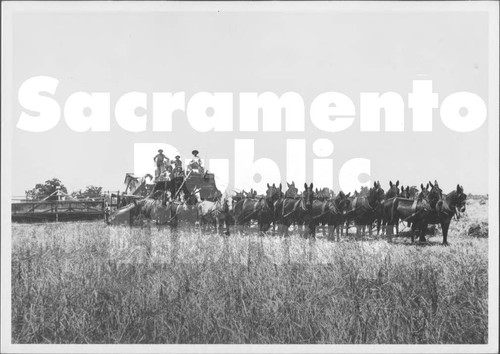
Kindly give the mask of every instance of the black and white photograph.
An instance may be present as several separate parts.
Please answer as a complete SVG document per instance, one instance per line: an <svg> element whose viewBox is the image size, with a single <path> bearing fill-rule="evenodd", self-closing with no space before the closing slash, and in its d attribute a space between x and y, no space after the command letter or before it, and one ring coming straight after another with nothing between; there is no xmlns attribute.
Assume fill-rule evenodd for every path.
<svg viewBox="0 0 500 354"><path fill-rule="evenodd" d="M316 2L38 1L2 1L1 214L1 353L132 352L231 353L307 352L314 353L498 353L499 284L499 3L495 1L322 1Z"/></svg>

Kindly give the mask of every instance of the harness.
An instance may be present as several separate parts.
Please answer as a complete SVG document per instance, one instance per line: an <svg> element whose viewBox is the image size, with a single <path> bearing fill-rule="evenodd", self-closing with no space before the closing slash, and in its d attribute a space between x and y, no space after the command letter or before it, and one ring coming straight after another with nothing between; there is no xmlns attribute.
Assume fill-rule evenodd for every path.
<svg viewBox="0 0 500 354"><path fill-rule="evenodd" d="M292 209L289 213L285 214L285 203L283 203L282 210L283 218L287 218L290 215L296 212L296 211L298 204L302 202L304 200L301 198L297 200L296 201L294 204ZM305 208L304 210L306 210Z"/></svg>
<svg viewBox="0 0 500 354"><path fill-rule="evenodd" d="M440 199L436 204L436 211L438 214L441 213L446 215L447 216L448 216L453 215L451 216L457 215L457 210L455 206L452 210L446 200Z"/></svg>
<svg viewBox="0 0 500 354"><path fill-rule="evenodd" d="M428 211L428 210L425 206L422 208L418 210L417 209L419 200L420 201L424 202L424 199L415 199L412 204L411 208L412 214L406 218L401 220L402 221L406 222L412 219L422 212Z"/></svg>
<svg viewBox="0 0 500 354"><path fill-rule="evenodd" d="M415 212L416 212L417 205L418 203L418 199L415 199L412 204L412 211Z"/></svg>
<svg viewBox="0 0 500 354"><path fill-rule="evenodd" d="M327 214L327 211L324 210L327 208L328 201L324 201L326 202L323 202L322 209L322 213L321 211L320 215L314 216L312 219L314 220L319 218Z"/></svg>
<svg viewBox="0 0 500 354"><path fill-rule="evenodd" d="M220 200L215 201L217 202L210 202L213 203L213 204L209 210L208 210L206 215L202 215L202 217L210 216L214 218L218 218L220 214L226 214L223 209L223 202Z"/></svg>
<svg viewBox="0 0 500 354"><path fill-rule="evenodd" d="M256 202L253 208L254 210L250 214L243 218L243 222L248 220L249 219L260 210L257 209L257 207L262 199L262 198L257 201ZM243 198L242 209L242 213L243 215L245 204L245 203L250 199L246 198L244 200Z"/></svg>
<svg viewBox="0 0 500 354"><path fill-rule="evenodd" d="M352 204L352 208L354 208L346 213L346 214L350 215L358 210L363 209L365 209L365 206L362 205L356 208L356 206L355 208L358 198L359 197L354 197ZM367 202L369 208L366 210L361 214L357 216L352 220L356 221L367 213L371 211L374 211L374 208ZM360 198L364 198L366 197L362 197Z"/></svg>
<svg viewBox="0 0 500 354"><path fill-rule="evenodd" d="M340 210L339 209L336 204L334 199L327 201L333 206L332 211L337 214L341 214Z"/></svg>

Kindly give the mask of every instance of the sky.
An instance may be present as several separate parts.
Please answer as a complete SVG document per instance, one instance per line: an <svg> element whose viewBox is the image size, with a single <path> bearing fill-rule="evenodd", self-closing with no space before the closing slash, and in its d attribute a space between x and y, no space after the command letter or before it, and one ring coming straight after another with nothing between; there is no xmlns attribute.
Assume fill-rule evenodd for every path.
<svg viewBox="0 0 500 354"><path fill-rule="evenodd" d="M371 174L360 179L379 180L387 190L389 179L408 186L438 180L445 193L462 184L466 193L483 194L488 192L488 123L497 117L487 116L487 122L474 132L462 133L451 131L441 121L438 108L433 111L433 132L412 132L412 110L407 106L413 80L432 80L434 92L439 93L439 103L453 92L468 91L477 94L488 104L489 54L488 13L479 11L390 11L390 4L384 5L387 11L338 10L333 6L325 11L225 11L222 7L204 11L169 11L168 6L160 11L76 11L67 2L68 10L51 11L50 5L43 10L16 11L12 16L11 39L11 68L12 81L10 106L14 114L1 120L10 120L12 196L23 196L25 190L54 177L59 178L70 192L91 185L101 186L106 190L122 190L125 173L134 171L134 143L151 143L150 167L152 172L156 144L172 144L184 158L190 158L192 149L198 149L203 159L228 159L228 176L218 175L236 189L234 179L236 139L254 139L256 159L269 158L276 162L282 172L281 179L268 182L286 183L286 139L305 139L306 181L313 181L314 141L328 138L335 148L328 157L333 165L333 190L339 190L338 171L348 160L355 158L370 159ZM127 132L117 124L113 113L116 102L124 94L133 91L146 92L150 108L154 92L186 92L186 100L199 92L231 92L234 96L233 131L200 133L191 127L184 112L175 113L172 132L156 132L151 129L151 109L147 110L148 127L146 132ZM111 127L109 132L73 132L62 119L56 127L46 132L32 133L15 128L20 116L25 110L17 100L18 89L29 78L40 75L54 77L60 81L54 97L63 109L67 98L74 92L109 92L111 99ZM239 132L238 98L240 92L268 92L279 94L291 91L301 94L305 105L305 130L301 132ZM405 100L405 132L364 132L360 130L359 107L360 92L399 93ZM331 91L340 92L351 98L357 109L354 123L346 130L334 133L324 132L313 125L309 117L309 106L318 95Z"/></svg>

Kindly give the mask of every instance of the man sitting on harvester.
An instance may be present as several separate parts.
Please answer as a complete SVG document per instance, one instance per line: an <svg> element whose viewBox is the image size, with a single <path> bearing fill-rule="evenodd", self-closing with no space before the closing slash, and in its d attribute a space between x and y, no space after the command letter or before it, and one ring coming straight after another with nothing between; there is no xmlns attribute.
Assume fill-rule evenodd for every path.
<svg viewBox="0 0 500 354"><path fill-rule="evenodd" d="M181 166L177 166L179 167L175 167L172 173L172 178L184 178L185 176L184 172Z"/></svg>
<svg viewBox="0 0 500 354"><path fill-rule="evenodd" d="M190 173L202 174L204 173L204 169L202 165L202 162L199 156L198 157L199 152L197 150L193 150L192 153L194 157L193 158L190 162L188 166L188 171L192 172Z"/></svg>

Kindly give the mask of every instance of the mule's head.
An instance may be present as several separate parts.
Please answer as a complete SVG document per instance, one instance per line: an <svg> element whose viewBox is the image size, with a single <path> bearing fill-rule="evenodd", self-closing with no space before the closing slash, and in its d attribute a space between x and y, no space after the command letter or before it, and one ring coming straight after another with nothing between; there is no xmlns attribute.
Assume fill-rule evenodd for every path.
<svg viewBox="0 0 500 354"><path fill-rule="evenodd" d="M434 208L436 204L439 200L443 199L442 189L439 186L437 181L435 179L435 183L433 184L429 180L429 184L431 188L429 192L428 197L429 202L432 208Z"/></svg>
<svg viewBox="0 0 500 354"><path fill-rule="evenodd" d="M375 181L377 182L374 182L374 187L369 189L368 194L368 201L372 207L374 207L381 204L385 197L385 193L383 189L382 189L379 181Z"/></svg>
<svg viewBox="0 0 500 354"><path fill-rule="evenodd" d="M399 196L399 179L394 185L391 180L389 183L390 187L386 194L386 198L391 198Z"/></svg>
<svg viewBox="0 0 500 354"><path fill-rule="evenodd" d="M429 191L429 185L427 182L427 186L426 184L425 188L423 184L421 184L421 190L418 195L417 198L419 199L423 199L427 200L428 199Z"/></svg>
<svg viewBox="0 0 500 354"><path fill-rule="evenodd" d="M441 199L442 197L442 189L440 188L438 183L436 179L433 185L433 183L429 181L428 185L432 188L431 189L429 193L432 194L438 195Z"/></svg>
<svg viewBox="0 0 500 354"><path fill-rule="evenodd" d="M309 187L305 182L304 184L304 191L302 194L303 199L305 206L306 209L309 210L312 208L313 201L314 195L313 184L312 182Z"/></svg>
<svg viewBox="0 0 500 354"><path fill-rule="evenodd" d="M466 211L466 202L467 196L464 192L463 186L461 186L457 184L456 194L457 196L456 205L456 209L458 213L462 213Z"/></svg>
<svg viewBox="0 0 500 354"><path fill-rule="evenodd" d="M286 192L285 193L285 197L289 198L293 198L298 197L299 193L298 194L298 190L295 186L294 182L293 182L290 184L287 183L288 188Z"/></svg>
<svg viewBox="0 0 500 354"><path fill-rule="evenodd" d="M243 192L236 192L232 198L234 202L237 202L243 199L244 197Z"/></svg>
<svg viewBox="0 0 500 354"><path fill-rule="evenodd" d="M368 196L369 192L369 191L368 187L364 186L362 186L359 193L358 192L358 196ZM378 183L378 186L380 186L380 183ZM375 183L377 183L376 181Z"/></svg>
<svg viewBox="0 0 500 354"><path fill-rule="evenodd" d="M268 188L266 192L266 199L272 203L273 203L281 197L282 193L281 191L282 187L281 182L278 188L273 182L273 185L271 187L268 183L267 186Z"/></svg>
<svg viewBox="0 0 500 354"><path fill-rule="evenodd" d="M417 197L419 193L419 191L417 187L415 186L410 186L412 187L407 187L408 193L408 198L413 199Z"/></svg>
<svg viewBox="0 0 500 354"><path fill-rule="evenodd" d="M409 196L406 191L405 187L402 184L399 194L399 196L403 198L409 198Z"/></svg>
<svg viewBox="0 0 500 354"><path fill-rule="evenodd" d="M330 193L330 192L328 188L324 188L320 190L316 189L315 195L317 199L321 201L325 201L329 199Z"/></svg>
<svg viewBox="0 0 500 354"><path fill-rule="evenodd" d="M349 198L351 193L346 194L342 191L340 191L336 197L335 196L334 201L335 205L341 214L343 214L347 211L349 203L350 202L348 198Z"/></svg>

